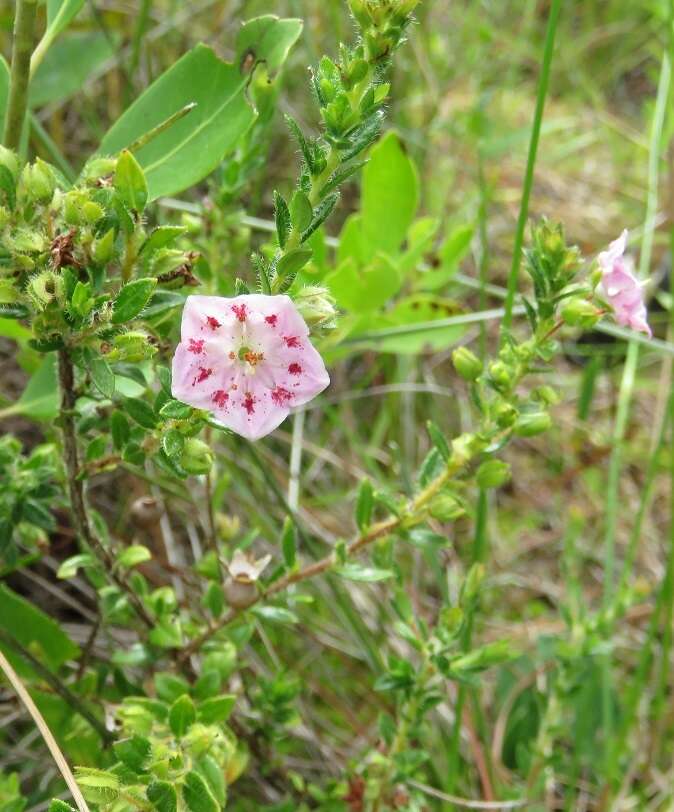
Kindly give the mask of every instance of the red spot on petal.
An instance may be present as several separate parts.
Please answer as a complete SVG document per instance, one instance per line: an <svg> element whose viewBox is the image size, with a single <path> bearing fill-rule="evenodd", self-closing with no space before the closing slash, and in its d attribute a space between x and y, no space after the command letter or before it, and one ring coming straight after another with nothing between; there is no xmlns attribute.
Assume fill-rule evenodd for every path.
<svg viewBox="0 0 674 812"><path fill-rule="evenodd" d="M216 318L211 316L207 316L206 321L211 330L215 330L222 326L220 323Z"/></svg>
<svg viewBox="0 0 674 812"><path fill-rule="evenodd" d="M200 354L203 352L204 340L189 339L188 351L195 354Z"/></svg>
<svg viewBox="0 0 674 812"><path fill-rule="evenodd" d="M301 346L300 341L298 336L284 336L283 339L287 346L291 348L300 348Z"/></svg>
<svg viewBox="0 0 674 812"><path fill-rule="evenodd" d="M300 375L302 372L302 368L299 363L293 362L288 366L288 370L289 374L294 375Z"/></svg>
<svg viewBox="0 0 674 812"><path fill-rule="evenodd" d="M272 402L279 407L287 406L293 396L287 389L277 386L271 393Z"/></svg>
<svg viewBox="0 0 674 812"><path fill-rule="evenodd" d="M209 378L213 374L213 370L211 368L199 367L199 371L192 384L194 387L197 383L201 383Z"/></svg>
<svg viewBox="0 0 674 812"><path fill-rule="evenodd" d="M278 317L275 313L266 317L265 318L265 322L271 326L271 327L275 327L277 323Z"/></svg>
<svg viewBox="0 0 674 812"><path fill-rule="evenodd" d="M229 396L227 392L223 390L216 390L212 395L212 401L220 408L224 408L229 400Z"/></svg>
<svg viewBox="0 0 674 812"><path fill-rule="evenodd" d="M251 393L247 393L244 398L242 402L242 407L246 410L249 415L253 414L255 410L254 407L255 399Z"/></svg>
<svg viewBox="0 0 674 812"><path fill-rule="evenodd" d="M247 315L247 309L245 304L241 304L239 305L232 305L231 308L237 318L241 322L245 322Z"/></svg>

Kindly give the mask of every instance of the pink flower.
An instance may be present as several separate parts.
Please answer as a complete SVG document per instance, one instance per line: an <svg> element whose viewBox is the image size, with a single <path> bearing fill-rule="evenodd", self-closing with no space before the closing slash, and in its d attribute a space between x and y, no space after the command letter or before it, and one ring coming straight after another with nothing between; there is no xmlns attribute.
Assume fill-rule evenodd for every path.
<svg viewBox="0 0 674 812"><path fill-rule="evenodd" d="M615 319L618 324L652 336L652 331L647 322L647 312L643 297L642 283L635 277L633 259L624 256L628 233L625 229L619 238L611 243L608 250L599 254L598 261L602 271L602 288L605 297L613 309Z"/></svg>
<svg viewBox="0 0 674 812"><path fill-rule="evenodd" d="M274 430L292 410L310 401L328 386L329 380L322 358L310 342L308 327L288 296L249 294L233 298L193 295L187 298L182 317L181 342L176 349L172 366L172 393L174 397L197 408L209 411L220 424L251 440L259 439Z"/></svg>

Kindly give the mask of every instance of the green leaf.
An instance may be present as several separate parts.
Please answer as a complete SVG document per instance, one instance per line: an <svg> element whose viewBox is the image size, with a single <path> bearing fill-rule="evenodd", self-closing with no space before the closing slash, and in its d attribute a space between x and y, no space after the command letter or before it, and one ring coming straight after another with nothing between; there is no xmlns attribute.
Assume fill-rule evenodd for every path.
<svg viewBox="0 0 674 812"><path fill-rule="evenodd" d="M447 441L444 435L438 426L430 419L427 423L427 429L432 442L445 462L448 462L451 456L451 452Z"/></svg>
<svg viewBox="0 0 674 812"><path fill-rule="evenodd" d="M180 226L171 226L165 225L156 227L142 245L140 252L141 256L145 257L149 256L159 249L172 244L179 237L185 233L185 228Z"/></svg>
<svg viewBox="0 0 674 812"><path fill-rule="evenodd" d="M153 429L156 424L156 418L152 407L144 401L137 398L126 398L123 402L123 406L128 415L137 423L144 428Z"/></svg>
<svg viewBox="0 0 674 812"><path fill-rule="evenodd" d="M274 209L275 221L279 246L284 248L291 229L291 216L286 201L279 192L274 191Z"/></svg>
<svg viewBox="0 0 674 812"><path fill-rule="evenodd" d="M114 410L110 418L110 427L113 444L116 450L121 450L126 444L130 438L130 429L128 421L122 413Z"/></svg>
<svg viewBox="0 0 674 812"><path fill-rule="evenodd" d="M302 20L293 18L281 19L273 15L264 15L245 22L240 28L236 43L237 55L237 62L243 69L244 61L255 63L261 61L265 62L268 73L273 74L278 71L285 61L290 50L301 34L303 25Z"/></svg>
<svg viewBox="0 0 674 812"><path fill-rule="evenodd" d="M48 812L77 812L74 808L67 803L59 799L52 799L50 803L48 808Z"/></svg>
<svg viewBox="0 0 674 812"><path fill-rule="evenodd" d="M294 227L301 232L305 230L312 221L313 213L313 209L308 197L302 190L296 190L291 201L290 208L291 221Z"/></svg>
<svg viewBox="0 0 674 812"><path fill-rule="evenodd" d="M346 564L334 570L337 574L346 579L350 580L366 582L375 582L385 580L393 577L394 573L390 570L364 566L354 562L347 562Z"/></svg>
<svg viewBox="0 0 674 812"><path fill-rule="evenodd" d="M147 787L146 794L148 799L159 812L176 812L177 808L177 794L172 784L162 781L154 781Z"/></svg>
<svg viewBox="0 0 674 812"><path fill-rule="evenodd" d="M145 320L155 319L156 317L166 313L170 310L184 306L185 302L185 296L181 293L177 291L167 290L157 290L151 298L143 311L142 315Z"/></svg>
<svg viewBox="0 0 674 812"><path fill-rule="evenodd" d="M288 515L284 521L281 542L282 551L284 562L287 568L291 569L295 566L296 560L296 536L294 523Z"/></svg>
<svg viewBox="0 0 674 812"><path fill-rule="evenodd" d="M78 13L84 4L84 0L47 0L47 27L43 39L49 36L53 39L65 29Z"/></svg>
<svg viewBox="0 0 674 812"><path fill-rule="evenodd" d="M74 31L67 34L50 49L32 77L30 85L30 106L34 107L65 100L81 90L86 80L103 62L115 55L115 40L100 32L84 32Z"/></svg>
<svg viewBox="0 0 674 812"><path fill-rule="evenodd" d="M214 797L204 779L196 771L192 771L187 774L182 790L183 798L188 809L192 812L220 812L220 807L217 801Z"/></svg>
<svg viewBox="0 0 674 812"><path fill-rule="evenodd" d="M222 767L218 764L214 758L207 754L199 758L195 763L195 767L199 773L204 779L220 807L224 808L227 800L227 790L224 773Z"/></svg>
<svg viewBox="0 0 674 812"><path fill-rule="evenodd" d="M173 459L179 458L183 451L185 443L184 435L175 429L171 429L162 436L162 446L167 456Z"/></svg>
<svg viewBox="0 0 674 812"><path fill-rule="evenodd" d="M417 211L419 199L419 182L416 168L408 156L395 132L389 132L371 149L370 160L363 170L362 207L362 221L363 237L370 258L379 250L394 255L400 250Z"/></svg>
<svg viewBox="0 0 674 812"><path fill-rule="evenodd" d="M43 361L31 378L17 402L0 411L0 418L15 414L23 414L33 419L46 421L53 420L58 413L58 385L55 360L54 356L48 356Z"/></svg>
<svg viewBox="0 0 674 812"><path fill-rule="evenodd" d="M157 696L163 701L172 703L184 694L189 693L190 687L188 682L183 678L170 672L158 672L155 676L154 680Z"/></svg>
<svg viewBox="0 0 674 812"><path fill-rule="evenodd" d="M290 625L298 623L299 621L296 615L286 608L274 606L254 606L252 612L262 619L286 625Z"/></svg>
<svg viewBox="0 0 674 812"><path fill-rule="evenodd" d="M129 321L138 315L146 305L156 286L157 282L156 278L142 278L130 282L122 287L113 303L112 324L120 324Z"/></svg>
<svg viewBox="0 0 674 812"><path fill-rule="evenodd" d="M111 368L107 362L102 358L92 357L87 361L87 367L93 383L103 396L109 399L113 397L115 390L115 378Z"/></svg>
<svg viewBox="0 0 674 812"><path fill-rule="evenodd" d="M178 738L182 738L191 726L196 720L196 710L193 701L187 694L183 694L172 704L169 713L169 725L174 735Z"/></svg>
<svg viewBox="0 0 674 812"><path fill-rule="evenodd" d="M374 500L372 484L369 480L365 479L360 483L356 505L356 523L358 528L362 531L368 528L371 522Z"/></svg>
<svg viewBox="0 0 674 812"><path fill-rule="evenodd" d="M101 769L86 767L76 767L75 778L86 799L92 803L101 804L108 804L115 800L119 795L120 780L116 775Z"/></svg>
<svg viewBox="0 0 674 812"><path fill-rule="evenodd" d="M117 563L122 567L128 569L139 565L152 559L151 551L143 545L131 545L123 550L117 557Z"/></svg>
<svg viewBox="0 0 674 812"><path fill-rule="evenodd" d="M166 419L186 419L192 414L192 407L177 400L170 400L160 408L160 416Z"/></svg>
<svg viewBox="0 0 674 812"><path fill-rule="evenodd" d="M438 290L447 284L455 275L461 261L469 251L474 231L473 225L462 225L452 230L440 248L438 254L440 261L440 268L428 270L420 273L415 283L415 289L430 291Z"/></svg>
<svg viewBox="0 0 674 812"><path fill-rule="evenodd" d="M119 740L113 744L113 749L118 759L128 768L136 772L141 772L151 752L151 745L149 740L137 735L128 738Z"/></svg>
<svg viewBox="0 0 674 812"><path fill-rule="evenodd" d="M74 577L80 567L89 567L94 566L96 562L92 555L88 553L81 553L70 557L61 563L55 576L60 579L68 579Z"/></svg>
<svg viewBox="0 0 674 812"><path fill-rule="evenodd" d="M129 150L123 150L118 159L114 176L114 186L127 208L133 212L142 213L148 200L148 191L147 182L143 170L134 156Z"/></svg>
<svg viewBox="0 0 674 812"><path fill-rule="evenodd" d="M5 114L9 90L9 75L10 77L9 67L5 59L0 54L0 132L4 132Z"/></svg>
<svg viewBox="0 0 674 812"><path fill-rule="evenodd" d="M326 277L325 282L333 294L339 306L355 313L363 313L378 309L397 293L401 286L402 279L396 266L384 254L375 257L364 269L358 269L354 261L350 259L345 261L334 271Z"/></svg>
<svg viewBox="0 0 674 812"><path fill-rule="evenodd" d="M242 76L237 66L223 62L206 45L197 45L164 73L128 108L103 138L99 150L100 154L114 154L127 147L191 103L197 106L188 114L173 123L134 152L147 180L150 200L163 196L176 194L197 183L213 171L254 122L255 114L246 101L245 92L248 76Z"/></svg>
<svg viewBox="0 0 674 812"><path fill-rule="evenodd" d="M198 720L205 724L215 724L225 722L228 718L234 706L236 699L235 695L222 695L209 698L201 702L198 707Z"/></svg>
<svg viewBox="0 0 674 812"><path fill-rule="evenodd" d="M300 270L308 263L311 258L313 253L312 249L308 248L298 247L290 251L281 258L276 266L277 274L282 278L296 274Z"/></svg>

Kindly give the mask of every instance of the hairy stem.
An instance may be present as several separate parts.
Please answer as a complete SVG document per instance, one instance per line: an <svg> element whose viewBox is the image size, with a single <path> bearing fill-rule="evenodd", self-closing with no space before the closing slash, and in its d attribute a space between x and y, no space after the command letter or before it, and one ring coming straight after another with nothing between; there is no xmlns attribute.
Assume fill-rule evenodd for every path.
<svg viewBox="0 0 674 812"><path fill-rule="evenodd" d="M76 395L74 385L74 368L67 349L60 349L58 355L58 362L60 397L60 423L63 436L64 458L66 468L68 489L75 530L78 536L95 554L101 564L115 583L125 594L129 603L143 623L151 629L154 625L151 617L136 594L121 573L117 571L112 554L101 542L92 529L87 510L78 452L74 417L75 413Z"/></svg>
<svg viewBox="0 0 674 812"><path fill-rule="evenodd" d="M13 150L19 149L28 102L28 92L30 73L30 61L33 45L36 10L37 4L36 0L17 0L13 36L13 43L9 93L7 105L3 140L6 147Z"/></svg>

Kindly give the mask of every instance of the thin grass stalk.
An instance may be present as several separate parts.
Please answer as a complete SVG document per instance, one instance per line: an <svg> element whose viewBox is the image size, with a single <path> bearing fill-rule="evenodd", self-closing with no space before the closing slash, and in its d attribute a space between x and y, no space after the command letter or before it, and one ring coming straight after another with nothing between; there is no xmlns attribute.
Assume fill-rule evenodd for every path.
<svg viewBox="0 0 674 812"><path fill-rule="evenodd" d="M521 257L528 214L541 128L548 87L556 34L561 8L561 0L553 0L549 14L535 109L528 154L525 176L515 237L511 269L509 274L505 304L505 312L502 324L502 334L506 335L512 324L513 307L518 287L519 271L521 263Z"/></svg>
<svg viewBox="0 0 674 812"><path fill-rule="evenodd" d="M619 488L624 438L635 381L639 355L639 344L631 341L628 348L619 394L608 474L606 508L606 523L604 543L604 583L602 604L606 611L610 610L615 597L615 547L619 508ZM658 196L659 165L666 108L668 99L671 73L669 55L665 52L662 61L651 134L649 153L647 204L640 255L639 278L645 277L650 266ZM607 653L602 659L602 714L606 773L608 777L615 775L614 749L611 743L614 729L612 691L611 654ZM613 624L608 620L606 631L607 638L611 635Z"/></svg>

